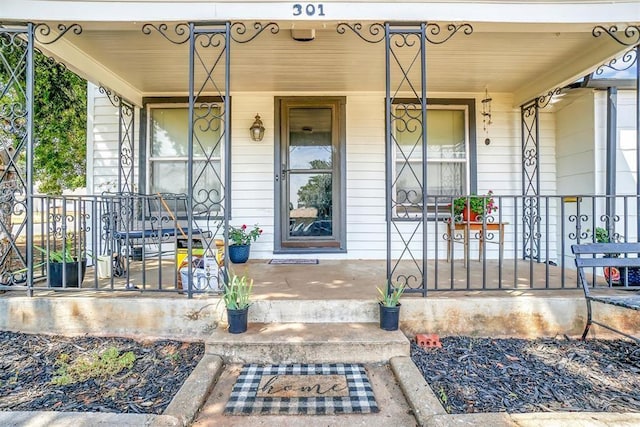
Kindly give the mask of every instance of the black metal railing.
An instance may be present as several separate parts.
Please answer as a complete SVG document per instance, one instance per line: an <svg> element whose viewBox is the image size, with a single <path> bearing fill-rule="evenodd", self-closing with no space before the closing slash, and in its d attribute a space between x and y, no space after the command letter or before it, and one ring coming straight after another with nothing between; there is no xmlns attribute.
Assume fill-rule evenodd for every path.
<svg viewBox="0 0 640 427"><path fill-rule="evenodd" d="M407 286L407 292L423 293L438 290L458 291L516 289L575 289L578 283L570 248L571 244L597 241L605 236L612 241L638 242L635 205L638 197L634 195L625 196L555 195L551 196L493 195L480 196L467 195L459 197L443 196L431 196L427 198L426 246L426 269L422 271L422 229L417 230L412 240L403 239L402 222L406 222L406 230L414 230L415 224L422 221L421 210L408 204L398 204L396 212L399 231L392 236L392 261L402 259L406 261L393 263L392 280ZM479 207L489 205L491 209L469 217L463 216L462 209L468 205ZM410 203L420 204L421 200Z"/></svg>
<svg viewBox="0 0 640 427"><path fill-rule="evenodd" d="M33 260L28 260L26 268L19 265L7 274L12 280L0 288L11 290L35 290L78 291L89 290L112 291L175 292L192 294L220 290L219 274L225 269L219 267L215 253L204 253L209 248L216 247L216 233L220 232L220 219L213 216L195 216L191 226L187 220L185 194L166 194L106 193L92 196L32 196L32 207L34 227L33 241L29 243L19 229L16 238L19 245L33 245ZM34 279L27 284L27 271L31 267Z"/></svg>
<svg viewBox="0 0 640 427"><path fill-rule="evenodd" d="M428 196L426 209L399 203L396 210L396 227L400 232L391 235L392 281L406 283L409 292L425 294L433 291L577 289L578 281L570 248L572 244L601 241L638 242L636 209L638 196L606 196L572 195L535 196L507 195L467 196ZM206 248L218 248L224 252L221 228L223 219L207 213L206 217L193 213L193 225L187 221L186 196L178 194L107 194L91 196L32 196L33 241L27 243L21 218L15 218L15 240L18 247L33 246L33 256L25 268L20 262L2 276L11 278L0 289L17 290L94 291L168 292L191 294L220 291L221 277L220 258ZM462 210L467 205L492 207L476 216L464 216ZM412 240L403 239L403 227L412 230L426 224L426 234L420 228ZM33 280L27 284L28 268L31 268ZM410 204L420 204L421 200L413 198ZM423 222L423 211L428 218Z"/></svg>

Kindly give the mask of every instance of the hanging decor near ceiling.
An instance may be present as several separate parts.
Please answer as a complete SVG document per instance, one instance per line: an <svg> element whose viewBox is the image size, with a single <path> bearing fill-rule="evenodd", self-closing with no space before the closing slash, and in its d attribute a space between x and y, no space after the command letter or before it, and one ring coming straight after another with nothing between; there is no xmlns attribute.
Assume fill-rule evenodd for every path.
<svg viewBox="0 0 640 427"><path fill-rule="evenodd" d="M492 118L491 107L492 98L489 96L487 87L485 87L485 96L481 101L482 105L482 109L481 111L483 123L483 128L485 136L485 140L484 141L485 145L489 145L491 141L489 135L489 127L492 123L491 118Z"/></svg>

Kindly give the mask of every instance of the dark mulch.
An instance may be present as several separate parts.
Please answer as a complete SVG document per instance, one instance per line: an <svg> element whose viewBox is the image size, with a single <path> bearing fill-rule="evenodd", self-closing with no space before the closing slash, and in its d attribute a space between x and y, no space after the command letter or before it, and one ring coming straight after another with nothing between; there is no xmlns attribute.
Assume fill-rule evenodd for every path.
<svg viewBox="0 0 640 427"><path fill-rule="evenodd" d="M142 342L124 338L102 337L69 337L42 335L32 335L0 331L0 411L21 411L38 410L161 414L204 354L204 344L165 340ZM113 346L123 354L131 350L135 356L133 366L105 379L95 378L62 386L51 383L57 368L56 361L62 355L67 355L70 362L81 356L100 353Z"/></svg>
<svg viewBox="0 0 640 427"><path fill-rule="evenodd" d="M565 339L542 339L534 340L512 339L484 339L464 337L450 337L441 339L443 347L423 350L412 342L411 357L438 398L449 413L498 412L520 413L525 412L560 411L632 412L640 411L640 345L631 342L619 340L589 340L585 342Z"/></svg>

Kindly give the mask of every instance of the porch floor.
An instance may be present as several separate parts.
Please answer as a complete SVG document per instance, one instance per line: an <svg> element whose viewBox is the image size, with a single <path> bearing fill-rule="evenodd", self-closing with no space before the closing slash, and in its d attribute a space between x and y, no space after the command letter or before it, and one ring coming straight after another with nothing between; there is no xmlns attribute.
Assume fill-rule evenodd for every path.
<svg viewBox="0 0 640 427"><path fill-rule="evenodd" d="M245 264L231 264L231 269L237 274L247 274L254 279L254 300L329 300L375 298L377 294L376 287L384 284L387 263L383 260L320 260L318 264L269 264L267 260L251 260ZM480 295L488 290L503 291L512 295L530 295L546 288L566 292L560 289L562 285L569 290L580 291L577 287L577 275L575 270L524 260L503 260L501 269L497 260L487 260L485 270L482 262L471 261L466 268L461 260L456 260L452 263L445 261L429 261L427 271L428 292L436 292L440 296L457 294ZM141 290L147 290L146 295L156 295L161 282L163 290L176 292L177 280L175 261L168 259L160 260L162 268L158 268L159 260L130 261L128 276L97 280L97 286L94 285L94 268L88 268L82 288L95 288L99 290L125 290L128 283ZM415 273L415 264L403 262L396 271L406 271ZM47 286L43 281L37 286ZM73 292L74 288L65 290Z"/></svg>

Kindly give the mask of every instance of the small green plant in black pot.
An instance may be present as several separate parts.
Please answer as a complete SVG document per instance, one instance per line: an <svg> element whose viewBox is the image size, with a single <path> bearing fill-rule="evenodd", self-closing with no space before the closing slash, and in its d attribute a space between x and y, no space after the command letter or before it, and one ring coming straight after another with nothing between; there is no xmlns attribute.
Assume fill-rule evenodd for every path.
<svg viewBox="0 0 640 427"><path fill-rule="evenodd" d="M398 330L399 324L399 315L401 305L399 301L406 287L404 284L398 284L389 283L383 288L377 287L379 296L378 300L380 313L380 328L384 330L391 331Z"/></svg>
<svg viewBox="0 0 640 427"><path fill-rule="evenodd" d="M254 280L245 275L239 276L232 273L228 279L224 284L224 288L222 298L227 309L228 329L229 333L236 334L246 332L248 321L248 313Z"/></svg>
<svg viewBox="0 0 640 427"><path fill-rule="evenodd" d="M47 273L50 287L78 287L84 280L87 264L85 257L83 256L78 257L73 255L73 244L71 240L68 240L63 248L58 250L51 249L47 249L34 245L34 248L45 255L48 270Z"/></svg>

